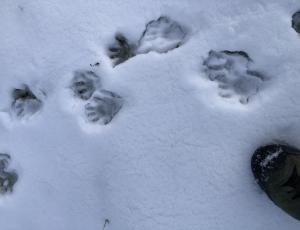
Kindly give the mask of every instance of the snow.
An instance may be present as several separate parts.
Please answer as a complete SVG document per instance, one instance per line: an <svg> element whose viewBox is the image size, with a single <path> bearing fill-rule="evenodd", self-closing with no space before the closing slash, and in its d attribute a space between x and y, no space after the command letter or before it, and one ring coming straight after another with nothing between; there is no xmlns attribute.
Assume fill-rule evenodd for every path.
<svg viewBox="0 0 300 230"><path fill-rule="evenodd" d="M282 153L282 149L278 149L280 150L273 152L275 153L271 153L271 155L268 155L265 160L261 162L261 166L264 167L265 167L275 159Z"/></svg>
<svg viewBox="0 0 300 230"><path fill-rule="evenodd" d="M96 229L115 230L181 230L241 230L264 230L299 229L299 223L275 206L255 183L250 168L251 155L257 147L279 139L299 147L300 121L300 77L300 37L291 27L291 17L300 7L297 0L184 0L110 0L2 0L0 8L0 63L1 69L0 100L0 152L12 155L10 167L18 172L19 177L13 193L0 197L0 227L5 230L68 230ZM202 63L210 50L244 50L253 59L256 69L268 77L262 89L245 105L218 95L218 86L207 78L202 69ZM167 16L187 28L188 37L183 45L166 53L151 52L135 56L114 68L106 50L117 32L123 32L129 40L138 41L147 23L163 15ZM88 123L84 118L84 103L73 96L69 89L75 70L92 70L101 77L102 87L121 96L125 102L117 115L107 126ZM42 90L45 94L41 110L27 119L13 119L10 114L11 92L24 83L35 91Z"/></svg>

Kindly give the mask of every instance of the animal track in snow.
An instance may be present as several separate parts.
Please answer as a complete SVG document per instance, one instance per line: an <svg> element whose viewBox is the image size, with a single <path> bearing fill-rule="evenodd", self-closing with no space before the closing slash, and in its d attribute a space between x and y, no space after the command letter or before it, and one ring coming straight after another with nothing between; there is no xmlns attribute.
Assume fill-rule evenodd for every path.
<svg viewBox="0 0 300 230"><path fill-rule="evenodd" d="M298 33L300 33L300 11L299 11L295 13L294 13L292 17L292 28L294 28L294 30Z"/></svg>
<svg viewBox="0 0 300 230"><path fill-rule="evenodd" d="M43 104L41 100L35 95L27 85L23 85L22 87L14 89L12 93L13 103L12 101L11 108L11 114L15 117L19 118L28 117L38 112L41 108Z"/></svg>
<svg viewBox="0 0 300 230"><path fill-rule="evenodd" d="M85 114L88 121L95 123L99 123L105 125L111 122L111 121L121 108L123 104L123 101L121 97L115 93L105 90L101 90L94 95L85 106Z"/></svg>
<svg viewBox="0 0 300 230"><path fill-rule="evenodd" d="M92 71L86 71L83 70L79 71L75 71L73 79L71 81L71 87L74 97L80 98L81 100L76 102L78 109L83 112L83 115L88 122L98 124L106 125L111 122L111 121L121 108L123 104L123 99L117 94L113 92L106 90L101 87L101 81L100 77Z"/></svg>
<svg viewBox="0 0 300 230"><path fill-rule="evenodd" d="M73 91L75 96L83 100L88 100L93 94L99 85L100 83L100 79L98 75L97 75L92 71L76 71L75 70L73 79L71 83L71 87Z"/></svg>
<svg viewBox="0 0 300 230"><path fill-rule="evenodd" d="M242 51L230 51L226 50L218 52L213 50L209 52L208 57L203 61L204 71L209 79L217 83L219 88L219 95L225 98L238 97L239 101L243 104L247 104L250 98L257 94L262 85L265 78L260 72L251 69L250 65L253 61L246 52Z"/></svg>
<svg viewBox="0 0 300 230"><path fill-rule="evenodd" d="M137 53L147 53L153 51L160 53L164 53L179 47L182 45L186 36L186 32L180 24L167 17L161 17L156 20L149 22L146 26L146 28L141 38L140 37Z"/></svg>

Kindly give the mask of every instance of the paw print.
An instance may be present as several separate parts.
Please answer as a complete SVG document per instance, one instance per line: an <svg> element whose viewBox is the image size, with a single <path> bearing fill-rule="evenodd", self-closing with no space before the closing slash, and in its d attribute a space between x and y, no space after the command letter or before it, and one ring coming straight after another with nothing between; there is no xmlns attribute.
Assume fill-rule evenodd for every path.
<svg viewBox="0 0 300 230"><path fill-rule="evenodd" d="M71 87L73 91L75 96L83 100L87 100L92 96L95 91L100 80L98 76L92 71L75 71L74 74Z"/></svg>
<svg viewBox="0 0 300 230"><path fill-rule="evenodd" d="M85 105L85 113L87 120L93 123L99 123L105 125L111 122L111 121L121 108L123 104L123 102L122 98L118 95L112 92L105 90L100 90L102 91L96 93L92 98L89 103Z"/></svg>
<svg viewBox="0 0 300 230"><path fill-rule="evenodd" d="M162 16L156 20L149 22L146 26L146 28L141 37L139 41L138 53L147 53L151 51L155 51L160 53L164 53L176 48L182 45L186 36L185 30L176 22L167 17Z"/></svg>
<svg viewBox="0 0 300 230"><path fill-rule="evenodd" d="M115 37L115 43L108 48L108 54L109 56L113 61L114 66L118 65L124 62L135 55L134 52L134 46L129 44L127 39L126 38L126 37L121 34L117 34Z"/></svg>
<svg viewBox="0 0 300 230"><path fill-rule="evenodd" d="M13 188L18 179L18 176L16 172L11 170L8 171L7 169L9 165L11 159L10 155L6 154L0 153L0 194L4 195L5 194L13 191Z"/></svg>
<svg viewBox="0 0 300 230"><path fill-rule="evenodd" d="M14 89L12 94L13 100L11 107L11 110L12 114L18 118L22 118L28 116L30 116L34 114L40 110L42 106L42 101L35 96L35 95L26 84L21 87L22 88Z"/></svg>
<svg viewBox="0 0 300 230"><path fill-rule="evenodd" d="M219 89L219 96L226 98L237 97L242 104L247 104L250 98L256 94L257 94L265 78L260 72L250 69L249 64L253 62L247 53L243 51L230 51L226 50L220 52L214 51L210 51L208 56L203 63L205 72L208 78L212 81L217 82Z"/></svg>

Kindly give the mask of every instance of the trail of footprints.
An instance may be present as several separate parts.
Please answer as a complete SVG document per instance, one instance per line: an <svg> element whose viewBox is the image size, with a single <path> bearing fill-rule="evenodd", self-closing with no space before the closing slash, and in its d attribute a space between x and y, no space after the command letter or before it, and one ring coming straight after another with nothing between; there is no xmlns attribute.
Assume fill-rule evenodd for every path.
<svg viewBox="0 0 300 230"><path fill-rule="evenodd" d="M204 75L210 80L216 83L219 89L218 94L224 98L237 98L243 104L247 104L252 97L261 89L262 85L266 78L262 73L252 68L253 61L247 53L243 51L228 51L230 50L217 51L211 50L202 63ZM187 38L187 30L177 22L167 17L162 16L156 20L150 21L137 42L131 42L122 34L118 32L115 36L115 42L108 47L108 55L112 61L114 67L137 55L151 52L166 53L183 45ZM102 88L100 77L92 71L86 70L74 71L72 81L70 82L74 97L86 102L83 109L87 120L92 123L103 125L108 125L120 111L124 102L121 96L114 92L109 91ZM40 111L44 104L43 100L44 92L34 92L27 84L12 90L12 101L10 111L11 116L15 118L21 119L32 116ZM15 185L18 179L18 175L16 171L10 168L11 156L5 153L0 153L0 194L4 195L12 192ZM296 32L300 33L300 11L292 15L292 27Z"/></svg>

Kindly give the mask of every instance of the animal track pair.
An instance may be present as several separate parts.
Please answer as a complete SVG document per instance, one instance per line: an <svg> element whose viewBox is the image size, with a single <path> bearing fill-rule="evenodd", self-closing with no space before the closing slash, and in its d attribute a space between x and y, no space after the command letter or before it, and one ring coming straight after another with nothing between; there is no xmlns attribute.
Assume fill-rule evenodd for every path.
<svg viewBox="0 0 300 230"><path fill-rule="evenodd" d="M105 125L111 122L111 121L121 108L123 104L123 101L121 97L115 93L108 91L109 90L100 89L101 85L100 79L98 75L91 71L75 71L73 79L71 85L71 89L73 90L74 96L83 100L87 101L87 103L84 107L85 116L89 122L102 124Z"/></svg>
<svg viewBox="0 0 300 230"><path fill-rule="evenodd" d="M9 193L13 191L14 186L18 179L18 177L17 173L13 170L9 170L8 167L10 163L11 159L10 155L2 153L0 153L0 194L3 195Z"/></svg>
<svg viewBox="0 0 300 230"><path fill-rule="evenodd" d="M165 53L169 51L179 47L183 44L186 37L187 33L183 27L178 23L167 17L162 16L156 20L151 21L147 24L145 29L143 33L138 42L134 43L130 43L125 36L119 33L115 37L115 43L111 45L108 49L108 55L113 61L114 66L122 63L134 56L140 54L144 54L153 51L160 53Z"/></svg>
<svg viewBox="0 0 300 230"><path fill-rule="evenodd" d="M242 51L230 51L226 50L218 52L213 50L209 52L208 57L204 60L203 64L206 75L211 81L217 82L219 89L219 95L225 98L238 97L240 103L245 104L249 102L249 99L257 93L261 87L263 82L266 78L259 72L251 69L250 66L253 61L246 52Z"/></svg>

